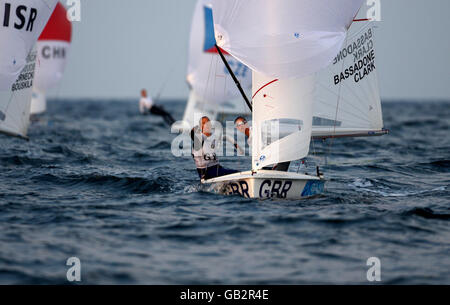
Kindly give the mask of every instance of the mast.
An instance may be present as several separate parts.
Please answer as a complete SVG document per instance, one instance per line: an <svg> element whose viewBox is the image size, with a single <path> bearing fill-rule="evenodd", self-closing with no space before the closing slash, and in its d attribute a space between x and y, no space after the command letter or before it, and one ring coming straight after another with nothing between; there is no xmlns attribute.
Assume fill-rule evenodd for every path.
<svg viewBox="0 0 450 305"><path fill-rule="evenodd" d="M252 111L253 111L252 105L248 99L244 91L241 86L239 81L236 77L234 73L226 60L225 56L223 54L221 49L215 43L215 48L216 48L221 58L227 69L232 77L232 78L240 92L251 112Z"/></svg>

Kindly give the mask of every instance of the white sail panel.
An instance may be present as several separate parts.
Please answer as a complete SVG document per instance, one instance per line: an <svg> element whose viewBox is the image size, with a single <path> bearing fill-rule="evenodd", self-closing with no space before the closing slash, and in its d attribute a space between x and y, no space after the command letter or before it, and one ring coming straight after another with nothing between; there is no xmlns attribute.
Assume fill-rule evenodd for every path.
<svg viewBox="0 0 450 305"><path fill-rule="evenodd" d="M46 91L58 85L62 79L66 64L70 46L69 42L53 40L38 40L37 44L38 58L38 64L36 68L36 79L35 84L36 88L42 91Z"/></svg>
<svg viewBox="0 0 450 305"><path fill-rule="evenodd" d="M221 115L237 115L235 116L242 115L247 116L247 115L251 116L251 112L250 110L241 96L238 98L236 98L228 101L222 104L221 103L220 111L219 111Z"/></svg>
<svg viewBox="0 0 450 305"><path fill-rule="evenodd" d="M35 82L33 92L33 96L31 104L31 114L36 114L44 112L46 108L45 92L50 89L55 87L61 82L67 61L72 35L72 24L67 18L67 11L59 1L48 22L39 38L37 43L38 57L38 64L36 68Z"/></svg>
<svg viewBox="0 0 450 305"><path fill-rule="evenodd" d="M59 1L42 33L39 38L37 43L38 59L38 64L36 68L36 72L35 87L41 91L45 91L58 85L62 78L66 65L72 37L72 24L67 18L67 11Z"/></svg>
<svg viewBox="0 0 450 305"><path fill-rule="evenodd" d="M4 90L0 91L0 132L13 136L26 137L29 124L30 105L32 92L34 73L36 62L36 50L34 49L27 57L25 66L19 75L16 81L9 90Z"/></svg>
<svg viewBox="0 0 450 305"><path fill-rule="evenodd" d="M211 120L215 120L217 116L217 107L214 108L214 105L209 104L199 98L194 91L191 91L189 97L184 113L182 122L177 122L172 128L176 129L189 132L194 126L198 124L199 120L204 116L208 116Z"/></svg>
<svg viewBox="0 0 450 305"><path fill-rule="evenodd" d="M47 107L46 97L44 92L42 92L34 87L32 93L31 103L30 108L30 115L42 113L46 111Z"/></svg>
<svg viewBox="0 0 450 305"><path fill-rule="evenodd" d="M191 88L201 99L217 105L229 100L235 98L240 94L233 81L232 78L218 54L215 45L213 18L213 14L211 6L211 0L199 0L196 5L191 28L189 51L189 59L187 76L187 80ZM251 88L251 71L245 65L234 59L230 55L225 55L229 64L236 76L240 81L243 88Z"/></svg>
<svg viewBox="0 0 450 305"><path fill-rule="evenodd" d="M14 1L0 2L0 21L2 25L0 28L0 44L2 47L0 50L0 91L9 90L26 64L26 59L28 55L45 26L58 1L56 0L18 0Z"/></svg>
<svg viewBox="0 0 450 305"><path fill-rule="evenodd" d="M213 0L215 34L218 45L253 70L278 78L302 77L315 72L329 65L341 47L345 39L347 30L362 4L364 0L276 0L229 0L225 1Z"/></svg>
<svg viewBox="0 0 450 305"><path fill-rule="evenodd" d="M381 105L376 67L376 57L374 39L374 24L370 22L356 22L350 29L348 36L344 45L328 68L318 73L313 115L313 136L318 137L353 135L368 135L383 128Z"/></svg>
<svg viewBox="0 0 450 305"><path fill-rule="evenodd" d="M252 167L255 171L265 166L287 161L296 160L307 156L311 137L312 121L312 111L314 95L315 75L305 77L300 79L292 79L278 80L257 72L253 72L253 105L252 138Z"/></svg>

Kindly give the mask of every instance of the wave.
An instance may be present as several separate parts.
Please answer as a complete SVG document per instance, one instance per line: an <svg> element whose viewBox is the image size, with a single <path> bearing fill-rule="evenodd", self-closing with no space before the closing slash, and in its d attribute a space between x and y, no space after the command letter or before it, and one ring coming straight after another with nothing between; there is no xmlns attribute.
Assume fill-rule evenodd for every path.
<svg viewBox="0 0 450 305"><path fill-rule="evenodd" d="M33 177L33 180L41 182L43 181L70 186L75 188L84 186L93 187L104 187L116 191L124 191L132 193L139 193L143 194L152 193L162 193L171 191L174 181L165 177L159 177L151 179L140 177L122 177L113 175L93 174L81 175L70 175L61 177L51 174L40 175Z"/></svg>
<svg viewBox="0 0 450 305"><path fill-rule="evenodd" d="M389 181L384 182L380 180L372 180L360 178L356 178L353 182L347 185L358 191L373 193L385 197L403 197L414 196L422 194L429 194L444 191L448 188L445 186L441 186L426 190L400 190L392 190L389 186ZM402 187L397 181L390 184L394 185L394 184L398 187Z"/></svg>
<svg viewBox="0 0 450 305"><path fill-rule="evenodd" d="M417 216L428 219L450 220L450 214L441 213L437 213L432 210L433 209L427 208L414 208L403 213L403 215L408 216Z"/></svg>

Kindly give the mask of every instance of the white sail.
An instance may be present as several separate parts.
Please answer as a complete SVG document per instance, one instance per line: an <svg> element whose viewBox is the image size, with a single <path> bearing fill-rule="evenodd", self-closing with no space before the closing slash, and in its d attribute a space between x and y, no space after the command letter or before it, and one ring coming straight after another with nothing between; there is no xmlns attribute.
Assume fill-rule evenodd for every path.
<svg viewBox="0 0 450 305"><path fill-rule="evenodd" d="M345 40L347 30L362 4L364 0L276 0L229 0L225 1L213 0L215 34L218 45L253 70L278 78L302 77L313 73L329 65L340 49Z"/></svg>
<svg viewBox="0 0 450 305"><path fill-rule="evenodd" d="M44 113L47 109L47 105L45 92L43 92L34 87L32 91L32 94L30 106L30 115Z"/></svg>
<svg viewBox="0 0 450 305"><path fill-rule="evenodd" d="M232 78L217 52L215 45L213 18L213 14L211 4L212 0L199 0L196 5L191 27L187 80L191 90L197 98L194 100L204 102L205 104L193 107L209 112L209 110L201 107L208 104L210 108L220 109L222 104L237 97L240 93L236 87ZM251 71L243 64L228 55L225 55L229 64L236 76L240 81L243 88L251 88ZM189 109L193 109L189 105L186 109L184 117L191 115ZM190 117L187 121L194 121Z"/></svg>
<svg viewBox="0 0 450 305"><path fill-rule="evenodd" d="M241 96L238 96L240 97L224 102L221 106L219 112L220 115L245 115L250 115L251 117L251 112L250 110Z"/></svg>
<svg viewBox="0 0 450 305"><path fill-rule="evenodd" d="M0 132L15 136L26 137L29 121L30 104L33 84L36 61L36 51L33 47L47 22L56 5L57 0L18 0L16 1L2 2L0 5L0 21L3 26L0 27L0 76Z"/></svg>
<svg viewBox="0 0 450 305"><path fill-rule="evenodd" d="M252 124L253 128L252 133L252 167L255 171L265 166L282 162L300 159L308 155L311 136L312 120L312 109L314 97L315 75L296 79L278 80L257 72L253 72L253 120Z"/></svg>
<svg viewBox="0 0 450 305"><path fill-rule="evenodd" d="M193 90L191 90L186 106L182 122L177 122L171 127L176 130L186 131L190 131L193 126L197 125L202 116L208 116L211 120L215 120L217 116L217 106L215 109L213 105L209 104L199 98Z"/></svg>
<svg viewBox="0 0 450 305"><path fill-rule="evenodd" d="M56 87L61 81L65 68L69 51L71 40L72 27L71 23L67 18L67 11L59 1L47 24L39 38L37 43L38 59L38 63L36 70L35 80L31 105L31 114L36 114L44 112L46 108L45 92L50 89Z"/></svg>
<svg viewBox="0 0 450 305"><path fill-rule="evenodd" d="M329 65L344 43L348 29L364 0L282 0L278 1L264 0L233 0L225 1L213 0L215 34L218 45L253 70L253 92L252 169L257 170L267 165L303 158L308 154L312 130L314 91L316 78L315 73Z"/></svg>
<svg viewBox="0 0 450 305"><path fill-rule="evenodd" d="M349 136L366 136L382 134L383 123L376 65L376 57L374 39L374 22L362 21L354 23L350 29L346 42L335 58L332 64L326 69L318 73L314 105L313 136L319 138Z"/></svg>
<svg viewBox="0 0 450 305"><path fill-rule="evenodd" d="M0 2L0 21L2 25L0 28L0 45L2 46L0 50L0 91L9 91L23 69L27 63L26 61L27 57L30 52L48 20L56 5L57 0L18 0L14 1Z"/></svg>
<svg viewBox="0 0 450 305"><path fill-rule="evenodd" d="M30 106L32 91L34 72L36 61L36 51L34 50L26 57L26 64L22 71L19 75L17 81L12 86L10 90L6 90L0 91L0 132L10 135L26 138L29 124Z"/></svg>

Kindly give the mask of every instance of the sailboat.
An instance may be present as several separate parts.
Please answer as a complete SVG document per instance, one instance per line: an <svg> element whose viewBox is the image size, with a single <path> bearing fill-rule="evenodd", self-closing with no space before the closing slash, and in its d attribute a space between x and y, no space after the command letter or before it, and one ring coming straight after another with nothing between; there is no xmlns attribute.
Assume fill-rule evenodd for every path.
<svg viewBox="0 0 450 305"><path fill-rule="evenodd" d="M213 16L211 0L198 0L195 8L191 26L188 63L187 80L190 90L189 98L185 110L182 122L171 126L175 129L180 129L184 131L190 131L198 122L202 116L208 116L211 120L215 120L220 113L235 114L242 110L247 112L243 105L242 100L238 100L239 93L229 72L220 58L215 47ZM244 88L250 89L251 85L251 71L243 64L229 55L225 54L228 63Z"/></svg>
<svg viewBox="0 0 450 305"><path fill-rule="evenodd" d="M222 194L236 194L250 198L277 198L298 199L323 193L325 180L318 167L315 175L264 170L265 166L304 158L308 155L311 137L320 138L379 134L383 133L378 88L374 83L375 71L365 73L371 63L367 58L363 60L363 66L352 74L362 72L363 78L351 85L349 62L354 56L343 57L342 50L358 36L348 38L347 33L364 0L282 0L278 1L262 0L235 0L225 1L213 0L213 7L215 34L217 49L225 51L252 69L253 76L252 97L252 170L201 181ZM370 100L363 100L369 106L365 109L359 104L351 104L370 95ZM357 52L361 47L362 41L357 41ZM352 108L356 105L361 114ZM339 109L344 104L345 109Z"/></svg>
<svg viewBox="0 0 450 305"><path fill-rule="evenodd" d="M66 64L71 41L72 27L71 23L67 18L67 12L62 4L58 2L47 24L37 42L38 65L36 67L30 114L33 115L42 113L46 111L46 91L58 85L62 78Z"/></svg>
<svg viewBox="0 0 450 305"><path fill-rule="evenodd" d="M0 50L0 133L23 138L27 138L27 133L29 122L30 105L37 54L35 48L35 44L51 15L56 5L57 0L19 0L12 2L4 2L0 4L0 21L3 26L0 27L0 44L2 47Z"/></svg>

